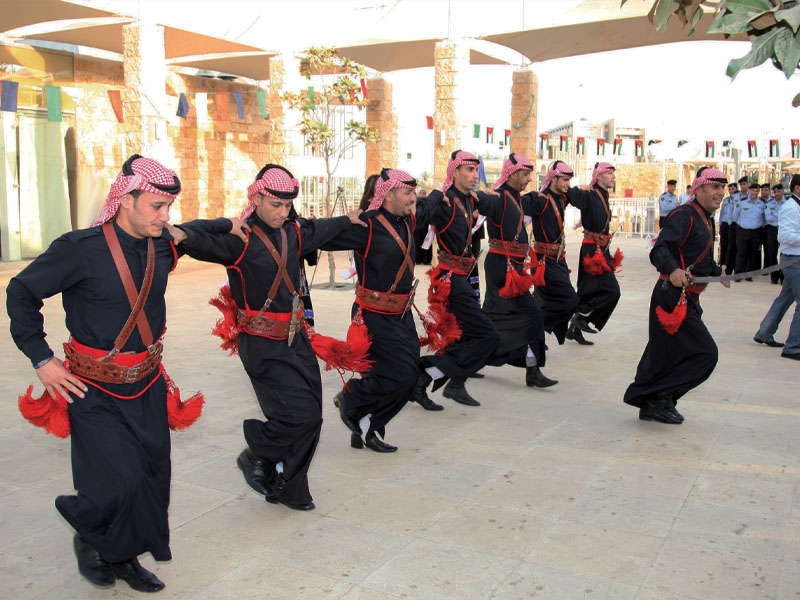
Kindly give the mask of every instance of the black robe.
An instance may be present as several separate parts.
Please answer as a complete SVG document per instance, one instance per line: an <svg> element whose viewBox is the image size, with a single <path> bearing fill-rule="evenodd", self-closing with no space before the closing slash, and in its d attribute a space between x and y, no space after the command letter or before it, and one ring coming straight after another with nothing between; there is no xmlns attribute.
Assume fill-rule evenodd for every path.
<svg viewBox="0 0 800 600"><path fill-rule="evenodd" d="M702 312L699 294L686 291L687 306L686 317L675 335L668 334L662 327L656 315L656 306L671 314L679 299L682 291L668 281L658 280L652 292L649 316L649 340L638 366L634 382L626 390L623 401L639 408L650 398L660 392L670 392L674 401L702 383L712 374L718 359L717 347L701 318ZM650 254L650 261L667 278L674 269L688 267L703 251L709 240L708 230L693 205L683 204L671 212ZM693 274L697 276L721 275L721 268L713 261L713 247L693 269ZM709 218L713 241L714 223L704 209L700 208Z"/></svg>
<svg viewBox="0 0 800 600"><path fill-rule="evenodd" d="M363 377L350 380L343 391L343 410L358 421L370 414L369 432L376 431L383 434L385 425L403 408L410 398L417 380L420 355L419 340L411 308L404 314L386 315L363 308L362 315L372 339L368 359L374 361L370 369ZM404 257L397 242L377 219L379 213L384 216L406 245L412 243L411 260L415 259L413 230L427 228L431 215L443 195L436 190L426 198L418 198L415 217L397 217L382 207L362 213L361 218L369 227L353 225L348 231L322 246L323 251L353 250L358 279L357 286L386 293L393 284ZM395 290L395 294L409 294L412 289L414 274L406 269ZM353 316L358 312L359 305L354 303L352 309Z"/></svg>
<svg viewBox="0 0 800 600"><path fill-rule="evenodd" d="M499 331L501 344L487 363L493 366L508 364L520 367L532 366L527 359L527 352L530 347L539 368L545 366L546 360L544 326L541 308L529 291L515 298L502 298L498 292L506 284L506 273L509 262L517 272L522 272L526 257L511 257L507 259L506 255L489 252L484 263L486 286L483 308ZM504 191L508 190L521 204L523 215L533 217L536 212L531 195L522 196L515 190L505 184L499 191L500 196L479 193L478 211L487 217L486 223L489 238L511 241L515 239L520 213L512 202L507 202ZM524 222L516 241L526 244L528 240Z"/></svg>
<svg viewBox="0 0 800 600"><path fill-rule="evenodd" d="M570 274L566 259L566 252L562 250L561 258L545 257L545 286L535 287L535 297L542 307L545 332L555 334L559 344L563 344L570 321L579 303L578 296L570 280ZM536 241L547 243L565 243L562 237L565 207L567 200L565 194L556 195L548 189L542 194L530 193L531 199L535 212L532 223L533 236ZM536 253L537 260L542 260L544 254Z"/></svg>
<svg viewBox="0 0 800 600"><path fill-rule="evenodd" d="M55 506L71 526L109 562L120 562L149 551L157 561L170 560L168 513L171 468L165 382L158 369L135 384L99 384L115 395L134 396L157 379L147 391L135 399L119 399L89 385L84 398L76 398L68 407L71 425L71 456L75 495L57 497ZM13 340L34 364L54 354L45 339L41 300L61 293L67 329L74 340L97 349L110 349L132 310L100 226L64 234L7 285L7 305ZM169 274L182 250L176 252L166 229L160 238L154 239L155 263L152 285L143 310L154 336L159 337L165 329L166 307L164 297ZM147 241L129 235L113 224L137 290L141 287L147 262ZM137 327L121 350L136 353L146 351ZM228 231L231 223L225 219L205 223L210 231Z"/></svg>
<svg viewBox="0 0 800 600"><path fill-rule="evenodd" d="M462 330L461 338L443 354L425 355L421 360L421 368L436 367L447 377L457 380L463 380L483 367L499 346L499 334L495 326L481 307L470 281L478 268L476 263L471 275L461 275L445 270L443 274L450 273L450 288L448 311L454 315ZM447 196L450 200L450 206L440 203L431 217L431 224L436 227L440 251L448 252L457 256L472 257L472 244L468 243L470 230L469 219L457 208L455 198L459 199L464 209L472 216L474 205L471 195L461 193L453 186L448 189Z"/></svg>
<svg viewBox="0 0 800 600"><path fill-rule="evenodd" d="M590 275L584 271L583 262L584 257L594 255L597 247L595 243L584 240L581 246L579 260L577 286L579 301L577 312L601 331L613 312L620 298L620 288L613 270L599 275ZM581 221L585 231L609 235L609 221L608 216L610 209L608 191L595 184L592 190L583 190L579 188L569 188L567 195L568 202L581 211ZM601 250L609 266L611 265L610 245Z"/></svg>
<svg viewBox="0 0 800 600"><path fill-rule="evenodd" d="M245 440L254 453L268 462L268 475L275 479L275 464L282 461L285 484L283 493L290 503L301 504L311 502L307 473L318 442L322 423L322 387L318 362L305 331L301 330L295 336L290 347L287 340L277 340L241 332L238 339L238 352L245 370L251 381L261 409L267 420L248 419L243 422ZM266 301L269 289L277 274L278 266L265 244L252 232L246 253L242 239L231 235L210 235L196 229L197 221L182 226L189 236L180 246L193 258L229 266L245 253L237 265L241 272L229 268L228 276L232 294L239 307L245 308L242 275L249 309L259 310ZM290 220L282 224L287 236L287 272L297 292L301 292L301 254L306 255L351 225L347 216L329 219L299 220L297 229ZM288 313L292 311L293 296L282 282L268 311ZM280 254L282 248L280 230L271 228L254 213L247 221L250 226L257 226L264 232Z"/></svg>

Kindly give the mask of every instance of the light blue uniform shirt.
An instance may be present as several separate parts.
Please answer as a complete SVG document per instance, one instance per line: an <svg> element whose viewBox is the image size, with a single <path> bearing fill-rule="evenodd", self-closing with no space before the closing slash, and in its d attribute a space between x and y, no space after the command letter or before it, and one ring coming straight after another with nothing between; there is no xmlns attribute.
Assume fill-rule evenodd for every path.
<svg viewBox="0 0 800 600"><path fill-rule="evenodd" d="M785 201L785 197L780 204L774 197L770 197L766 205L765 216L766 224L777 227L779 223L779 215L781 207Z"/></svg>
<svg viewBox="0 0 800 600"><path fill-rule="evenodd" d="M741 191L736 193L732 196L733 200L733 207L732 222L738 224L739 217L739 213L742 200L746 200L748 198L748 194L743 194Z"/></svg>
<svg viewBox="0 0 800 600"><path fill-rule="evenodd" d="M670 212L680 204L678 198L675 194L671 194L668 192L664 192L659 198L659 207L660 211L659 213L660 217L664 217L668 216Z"/></svg>
<svg viewBox="0 0 800 600"><path fill-rule="evenodd" d="M753 201L748 200L740 202L739 210L740 210L738 223L740 228L752 230L756 230L765 225L765 210L766 206L764 202L757 199Z"/></svg>
<svg viewBox="0 0 800 600"><path fill-rule="evenodd" d="M682 193L679 198L679 202L681 205L686 204L689 200L689 194L687 193Z"/></svg>
<svg viewBox="0 0 800 600"><path fill-rule="evenodd" d="M721 223L725 223L730 224L733 222L733 214L736 202L733 196L729 196L724 199L720 209L719 218Z"/></svg>
<svg viewBox="0 0 800 600"><path fill-rule="evenodd" d="M790 255L800 255L800 206L795 200L793 194L787 194L781 204L781 208L779 218L778 241L781 246L780 250L781 254Z"/></svg>

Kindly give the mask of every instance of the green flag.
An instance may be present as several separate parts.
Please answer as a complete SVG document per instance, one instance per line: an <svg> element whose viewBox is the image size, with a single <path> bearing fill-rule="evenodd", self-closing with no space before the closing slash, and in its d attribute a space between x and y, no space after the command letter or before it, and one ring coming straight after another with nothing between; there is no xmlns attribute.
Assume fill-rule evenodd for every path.
<svg viewBox="0 0 800 600"><path fill-rule="evenodd" d="M307 88L307 92L308 100L313 103L315 99L315 95L314 88L312 85Z"/></svg>
<svg viewBox="0 0 800 600"><path fill-rule="evenodd" d="M473 138L480 138L480 134L481 126L478 124L474 124L473 129Z"/></svg>
<svg viewBox="0 0 800 600"><path fill-rule="evenodd" d="M257 98L260 111L261 115L264 119L269 119L269 113L266 106L266 90L257 90Z"/></svg>
<svg viewBox="0 0 800 600"><path fill-rule="evenodd" d="M62 122L62 116L61 87L56 86L45 85L45 94L48 116L48 121L53 122Z"/></svg>

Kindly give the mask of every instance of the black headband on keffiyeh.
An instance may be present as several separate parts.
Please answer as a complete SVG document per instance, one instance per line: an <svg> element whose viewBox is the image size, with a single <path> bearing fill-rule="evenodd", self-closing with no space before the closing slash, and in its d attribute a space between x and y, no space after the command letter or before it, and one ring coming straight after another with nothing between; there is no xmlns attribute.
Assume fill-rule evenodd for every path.
<svg viewBox="0 0 800 600"><path fill-rule="evenodd" d="M704 185L711 184L719 184L724 185L728 183L727 177L718 169L711 167L702 167L697 172L688 196L690 201L695 199L697 190Z"/></svg>
<svg viewBox="0 0 800 600"><path fill-rule="evenodd" d="M547 190L552 182L557 177L567 177L571 179L574 175L572 168L566 163L557 159L551 166L548 171L542 186L541 185L540 192L543 192Z"/></svg>
<svg viewBox="0 0 800 600"><path fill-rule="evenodd" d="M248 203L241 215L242 220L248 218L256 208L256 202L261 195L281 200L287 200L296 198L299 191L299 184L290 171L282 166L275 164L267 164L258 173L255 180L248 188Z"/></svg>
<svg viewBox="0 0 800 600"><path fill-rule="evenodd" d="M133 153L125 162L110 189L99 217L92 222L92 226L100 225L113 219L119 210L120 198L131 192L137 190L168 196L175 198L181 192L181 183L175 172L165 167L156 161Z"/></svg>
<svg viewBox="0 0 800 600"><path fill-rule="evenodd" d="M599 175L603 173L615 171L615 167L611 163L605 162L598 162L594 168L590 185L593 186L598 182Z"/></svg>
<svg viewBox="0 0 800 600"><path fill-rule="evenodd" d="M517 171L524 170L533 171L533 166L529 159L521 154L512 153L504 161L500 179L494 184L493 189L498 190L505 184L510 176Z"/></svg>

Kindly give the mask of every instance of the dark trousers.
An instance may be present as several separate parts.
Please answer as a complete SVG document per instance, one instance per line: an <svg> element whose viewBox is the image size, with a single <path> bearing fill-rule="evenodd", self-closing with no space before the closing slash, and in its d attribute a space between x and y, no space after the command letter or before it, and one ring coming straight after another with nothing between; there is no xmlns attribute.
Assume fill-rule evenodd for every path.
<svg viewBox="0 0 800 600"><path fill-rule="evenodd" d="M663 229L667 219L667 216L660 216L658 221L659 229L659 230Z"/></svg>
<svg viewBox="0 0 800 600"><path fill-rule="evenodd" d="M602 330L613 312L621 296L620 288L613 270L606 272L601 275L591 275L584 270L583 262L584 258L595 253L596 245L592 243L583 243L580 252L580 259L577 283L577 291L579 302L576 312L594 325L598 330ZM608 265L612 264L611 256L608 248L604 248L602 252Z"/></svg>
<svg viewBox="0 0 800 600"><path fill-rule="evenodd" d="M760 229L746 229L739 226L737 236L736 273L748 271L760 269L760 246L761 234Z"/></svg>
<svg viewBox="0 0 800 600"><path fill-rule="evenodd" d="M736 271L736 261L738 249L737 239L738 237L738 225L732 222L729 226L728 243L723 262L727 274L730 274Z"/></svg>
<svg viewBox="0 0 800 600"><path fill-rule="evenodd" d="M245 441L254 453L267 461L267 472L273 479L276 474L275 465L283 461L284 493L290 502L299 504L311 502L307 473L319 439L322 423L322 389L318 363L305 332L299 332L289 347L288 342L244 334L239 335L239 352L242 363L251 381L261 409L267 420L247 419L243 424Z"/></svg>
<svg viewBox="0 0 800 600"><path fill-rule="evenodd" d="M719 226L719 252L718 263L722 265L726 264L726 260L731 228L729 223L721 222Z"/></svg>
<svg viewBox="0 0 800 600"><path fill-rule="evenodd" d="M571 284L569 270L565 258L558 261L547 258L545 265L545 286L535 287L535 298L541 305L545 331L555 335L559 345L564 343L570 321L579 303L578 295ZM537 255L537 259L541 260L542 255Z"/></svg>
<svg viewBox="0 0 800 600"><path fill-rule="evenodd" d="M471 246L473 255L476 258L476 263L469 277L469 281L474 293L480 304L481 291L480 290L480 279L479 268L477 261L480 257L481 249L481 238L473 237L472 244Z"/></svg>
<svg viewBox="0 0 800 600"><path fill-rule="evenodd" d="M767 237L767 249L764 266L766 267L778 264L778 259L779 245L777 237L778 235L778 226L766 225ZM771 281L776 283L784 280L781 270L780 270L770 273Z"/></svg>

